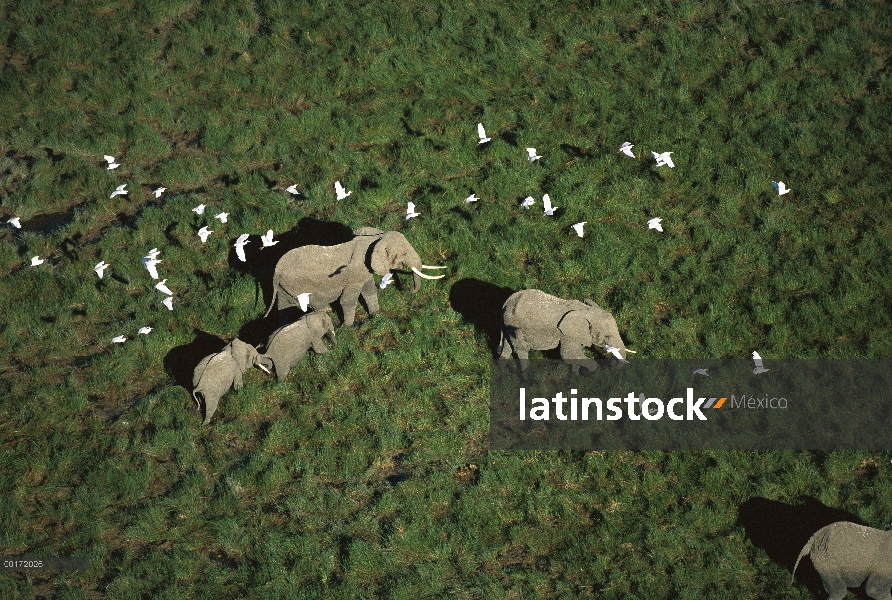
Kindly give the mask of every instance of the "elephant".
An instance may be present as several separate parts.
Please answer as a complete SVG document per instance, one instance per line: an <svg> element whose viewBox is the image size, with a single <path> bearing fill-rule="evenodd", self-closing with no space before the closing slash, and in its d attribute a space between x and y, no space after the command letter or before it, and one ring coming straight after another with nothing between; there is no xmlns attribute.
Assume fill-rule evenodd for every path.
<svg viewBox="0 0 892 600"><path fill-rule="evenodd" d="M841 600L846 596L848 587L858 587L866 580L865 593L876 600L892 600L892 534L891 530L884 531L845 521L841 521L825 526L814 533L802 549L793 567L791 583L795 582L795 573L801 558L808 554L821 578L829 600Z"/></svg>
<svg viewBox="0 0 892 600"><path fill-rule="evenodd" d="M283 382L291 368L300 362L308 350L312 348L316 353L321 354L329 352L322 339L325 334L329 335L334 347L337 343L332 321L327 312L318 312L314 311L300 318L296 322L278 329L272 333L266 346L265 353L260 355L259 363L267 368L274 367L279 383Z"/></svg>
<svg viewBox="0 0 892 600"><path fill-rule="evenodd" d="M218 353L209 355L200 361L194 370L193 381L193 398L200 409L202 399L205 406L205 416L203 424L207 426L217 407L220 399L232 386L236 390L240 390L243 386L243 373L255 364L266 371L265 366L259 364L260 355L254 347L236 338L226 346Z"/></svg>
<svg viewBox="0 0 892 600"><path fill-rule="evenodd" d="M521 359L526 360L530 349L547 350L560 346L560 357L571 364L573 373L578 373L580 364L587 365L595 364L586 358L584 347L594 346L605 353L605 343L617 348L624 362L627 352L613 316L599 307L592 301L587 299L583 302L562 299L533 288L513 293L505 302L502 309L502 329L500 343L500 359L509 359L513 351ZM571 361L586 361L581 363Z"/></svg>
<svg viewBox="0 0 892 600"><path fill-rule="evenodd" d="M418 291L421 279L439 279L445 275L433 276L420 272L424 268L447 268L423 265L416 251L401 233L367 227L354 230L354 240L334 246L308 245L291 250L278 259L273 278L273 294L269 308L264 316L268 316L277 300L281 324L283 311L297 305L298 294L309 293L309 303L315 311L325 311L332 302L340 299L345 325L353 325L357 302L361 294L365 302L370 316L375 316L379 308L373 273L383 277L393 269L411 269L414 273L414 293Z"/></svg>

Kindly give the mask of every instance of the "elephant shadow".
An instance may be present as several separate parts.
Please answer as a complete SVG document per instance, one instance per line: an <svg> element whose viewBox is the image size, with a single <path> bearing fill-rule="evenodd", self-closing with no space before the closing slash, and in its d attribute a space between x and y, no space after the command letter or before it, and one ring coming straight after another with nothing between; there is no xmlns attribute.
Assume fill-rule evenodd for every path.
<svg viewBox="0 0 892 600"><path fill-rule="evenodd" d="M196 338L192 342L171 349L163 359L164 368L173 378L176 384L182 386L191 394L192 390L192 379L195 369L200 361L207 356L219 352L229 343L217 336L195 329Z"/></svg>
<svg viewBox="0 0 892 600"><path fill-rule="evenodd" d="M466 278L455 282L451 288L449 301L452 308L461 315L465 321L474 325L477 330L485 334L487 338L488 346L496 359L499 354L498 348L502 329L502 317L501 312L504 304L509 297L517 291L511 288L497 286L493 284L473 278Z"/></svg>
<svg viewBox="0 0 892 600"><path fill-rule="evenodd" d="M236 239L232 238L229 244L228 263L231 268L252 276L258 285L258 294L262 295L264 310L268 306L273 294L272 281L276 266L280 258L289 251L296 248L309 245L332 246L350 241L355 237L352 230L344 224L319 220L304 216L292 230L274 236L277 244L264 248L259 235L250 235L247 244L243 247L246 260L244 262L239 259L233 245ZM254 296L256 304L258 296Z"/></svg>
<svg viewBox="0 0 892 600"><path fill-rule="evenodd" d="M813 497L805 497L805 504L791 505L760 497L753 497L739 506L737 525L743 528L753 545L764 550L771 560L781 565L791 572L801 550L815 532L825 526L838 521L846 521L866 525L861 519L850 512L826 506ZM822 580L807 556L800 561L796 574L796 580L805 585L816 598L826 598ZM869 599L862 589L853 589L857 598Z"/></svg>

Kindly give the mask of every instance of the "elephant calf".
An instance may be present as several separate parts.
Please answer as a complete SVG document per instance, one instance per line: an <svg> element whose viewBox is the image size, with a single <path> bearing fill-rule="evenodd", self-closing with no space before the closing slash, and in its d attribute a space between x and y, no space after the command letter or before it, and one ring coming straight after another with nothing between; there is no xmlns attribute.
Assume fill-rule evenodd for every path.
<svg viewBox="0 0 892 600"><path fill-rule="evenodd" d="M500 344L500 359L510 359L513 350L520 359L527 359L529 350L548 350L560 346L560 354L562 359L572 364L573 373L578 373L579 361L586 360L584 347L593 346L605 353L606 344L615 347L625 361L627 352L619 333L614 317L590 300L583 301L567 300L533 289L517 291L505 301L502 311L503 326Z"/></svg>
<svg viewBox="0 0 892 600"><path fill-rule="evenodd" d="M884 531L848 522L837 522L824 527L812 535L799 554L793 569L791 584L795 579L795 572L801 558L808 554L821 578L829 600L841 600L846 596L848 587L857 587L866 582L865 591L870 597L879 600L890 600L892 596L892 531Z"/></svg>
<svg viewBox="0 0 892 600"><path fill-rule="evenodd" d="M239 339L235 339L218 353L207 356L196 366L193 377L193 396L200 409L203 399L205 408L205 417L203 424L207 425L217 408L220 399L232 386L236 390L240 390L243 386L243 373L253 365L264 366L259 365L259 355L255 348Z"/></svg>
<svg viewBox="0 0 892 600"><path fill-rule="evenodd" d="M298 364L311 347L316 353L323 354L329 351L321 338L327 333L335 346L336 340L332 321L327 312L311 312L289 325L277 329L270 337L267 344L265 353L260 356L259 360L261 365L267 368L274 367L279 382L283 382L291 368Z"/></svg>

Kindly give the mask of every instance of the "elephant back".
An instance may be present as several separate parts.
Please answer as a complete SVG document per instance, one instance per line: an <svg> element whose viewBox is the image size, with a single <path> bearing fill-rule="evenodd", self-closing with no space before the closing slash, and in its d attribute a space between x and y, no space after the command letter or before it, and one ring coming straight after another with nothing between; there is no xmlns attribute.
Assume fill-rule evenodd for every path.
<svg viewBox="0 0 892 600"><path fill-rule="evenodd" d="M219 353L215 353L205 357L199 362L194 371L193 376L193 388L198 387L202 377L206 371L211 362Z"/></svg>
<svg viewBox="0 0 892 600"><path fill-rule="evenodd" d="M301 325L305 324L305 316L295 322L281 327L275 330L268 339L265 350L267 351L278 341L286 339L288 335Z"/></svg>

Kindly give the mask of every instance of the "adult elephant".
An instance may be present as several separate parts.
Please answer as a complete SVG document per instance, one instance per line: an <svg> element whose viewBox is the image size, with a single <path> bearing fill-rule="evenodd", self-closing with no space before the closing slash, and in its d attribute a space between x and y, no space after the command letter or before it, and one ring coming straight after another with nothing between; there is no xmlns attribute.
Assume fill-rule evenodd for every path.
<svg viewBox="0 0 892 600"><path fill-rule="evenodd" d="M527 359L529 350L548 350L560 346L560 357L567 361L587 360L583 348L593 346L606 354L606 344L616 348L625 361L627 352L619 333L614 317L590 300L583 301L567 300L533 289L517 291L507 299L502 308L502 334L500 344L500 358L509 359L513 351L521 359ZM573 364L573 371L577 373L579 364Z"/></svg>
<svg viewBox="0 0 892 600"><path fill-rule="evenodd" d="M416 251L401 233L366 227L354 231L355 238L348 242L333 246L310 245L291 250L282 256L276 266L273 279L273 295L266 316L270 313L277 300L280 319L283 311L298 305L297 295L309 293L309 303L315 311L323 311L339 298L346 326L354 323L356 305L361 294L371 317L379 311L374 274L384 276L394 269L410 269L414 274L413 294L419 290L421 278L438 279L445 275L433 276L420 272L424 268L446 268L423 265Z"/></svg>

